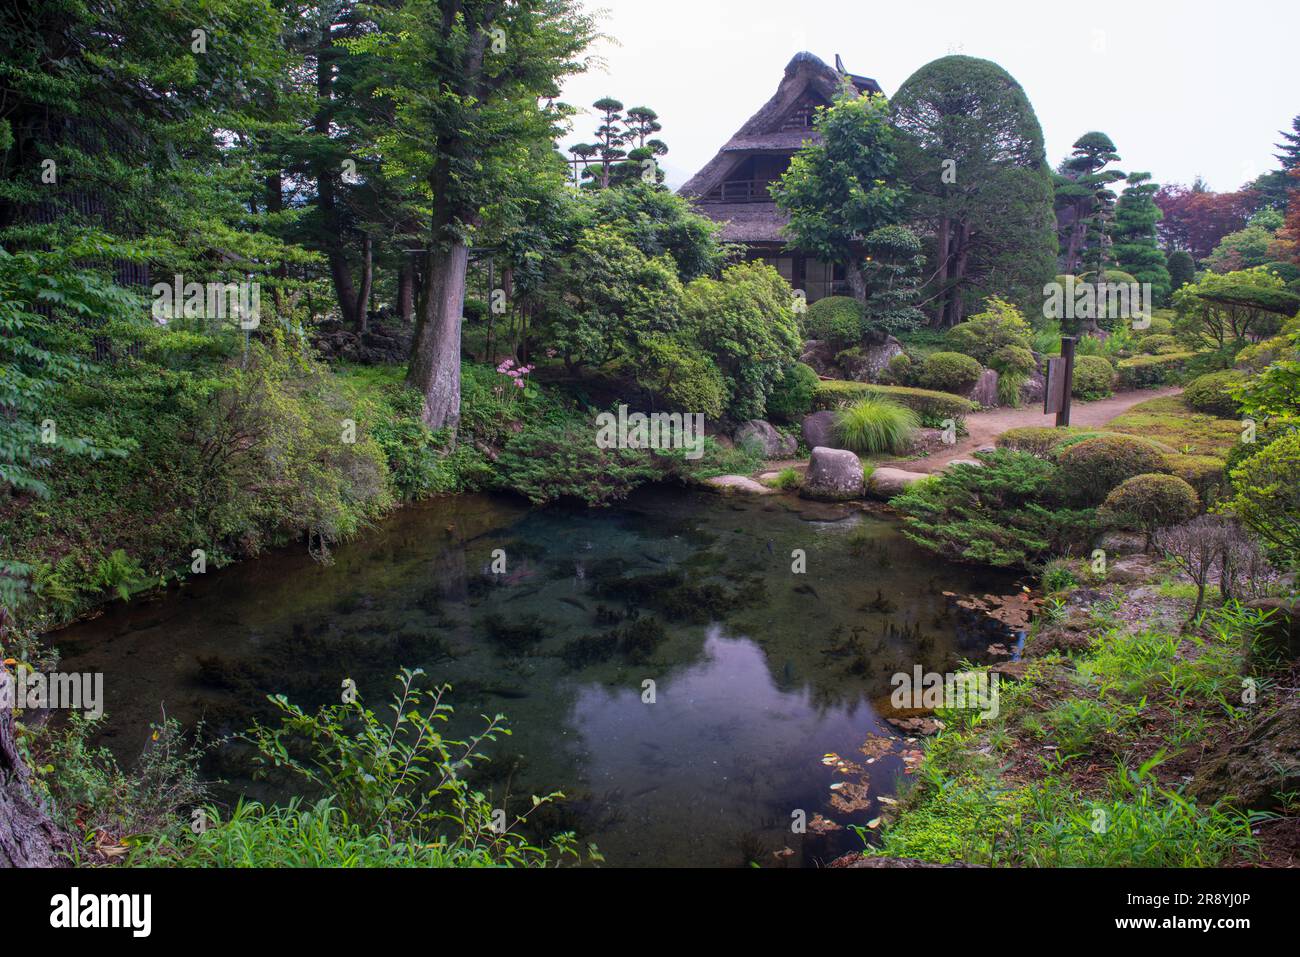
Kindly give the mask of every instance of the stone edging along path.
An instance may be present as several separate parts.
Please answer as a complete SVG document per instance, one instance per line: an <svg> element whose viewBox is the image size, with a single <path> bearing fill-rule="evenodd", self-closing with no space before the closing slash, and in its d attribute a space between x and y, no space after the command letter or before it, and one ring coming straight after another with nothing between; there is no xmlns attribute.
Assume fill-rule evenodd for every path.
<svg viewBox="0 0 1300 957"><path fill-rule="evenodd" d="M967 433L953 446L923 458L896 460L878 463L874 466L914 474L931 474L940 471L955 461L968 461L974 451L993 444L999 435L1012 428L1055 425L1055 415L1042 414L1040 405L1024 408L1002 408L973 413L965 419ZM1180 394L1182 387L1168 387L1160 389L1124 391L1099 401L1074 403L1071 412L1071 426L1101 427L1144 401ZM771 494L776 491L761 485L751 477L735 476L719 476L709 482L720 490L752 494ZM760 474L773 473L786 468L806 469L807 461L803 459L767 461Z"/></svg>

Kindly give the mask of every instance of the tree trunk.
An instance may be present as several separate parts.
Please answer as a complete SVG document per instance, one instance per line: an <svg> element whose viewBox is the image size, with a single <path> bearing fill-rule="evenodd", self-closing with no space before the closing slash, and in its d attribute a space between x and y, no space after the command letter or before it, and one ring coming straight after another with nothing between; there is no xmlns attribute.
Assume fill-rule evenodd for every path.
<svg viewBox="0 0 1300 957"><path fill-rule="evenodd" d="M336 295L345 325L354 328L360 327L355 306L357 299L342 237L342 227L337 213L333 178L336 171L323 160L316 164L317 204L324 227L326 251ZM315 132L325 138L329 137L331 127L330 106L332 100L333 66L336 55L333 49L331 29L328 20L323 28L317 55L317 110L314 120Z"/></svg>
<svg viewBox="0 0 1300 957"><path fill-rule="evenodd" d="M964 320L964 300L961 294L961 286L967 267L969 258L971 230L968 223L962 222L958 228L954 266L952 274L953 284L949 302L948 327L955 326Z"/></svg>
<svg viewBox="0 0 1300 957"><path fill-rule="evenodd" d="M67 864L57 853L66 845L66 839L49 818L39 799L27 783L30 773L17 748L12 709L2 704L13 699L13 678L4 666L0 663L0 867L58 867Z"/></svg>
<svg viewBox="0 0 1300 957"><path fill-rule="evenodd" d="M415 272L410 253L403 253L401 263L399 267L397 281L398 286L397 297L398 312L403 327L409 326L414 318L415 300Z"/></svg>
<svg viewBox="0 0 1300 957"><path fill-rule="evenodd" d="M373 246L371 237L367 232L363 237L362 283L356 297L355 316L357 331L363 333L368 331L368 300L370 296L373 277Z"/></svg>
<svg viewBox="0 0 1300 957"><path fill-rule="evenodd" d="M423 288L423 307L415 330L407 383L424 395L423 421L430 429L455 428L460 416L460 338L468 254L468 248L462 240L456 239L432 250L427 255Z"/></svg>
<svg viewBox="0 0 1300 957"><path fill-rule="evenodd" d="M947 306L948 292L946 288L949 269L950 245L950 233L951 227L949 218L945 216L940 219L936 233L938 246L936 252L936 282L940 291L936 301L936 311L933 325L938 328L943 328Z"/></svg>
<svg viewBox="0 0 1300 957"><path fill-rule="evenodd" d="M854 299L861 303L865 303L867 299L867 284L861 269L855 261L851 260L845 263L845 275Z"/></svg>

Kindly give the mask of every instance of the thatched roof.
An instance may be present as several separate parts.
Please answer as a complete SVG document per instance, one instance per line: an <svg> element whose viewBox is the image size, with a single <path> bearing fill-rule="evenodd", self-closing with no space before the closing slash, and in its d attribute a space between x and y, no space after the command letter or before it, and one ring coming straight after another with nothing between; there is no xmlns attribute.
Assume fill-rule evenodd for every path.
<svg viewBox="0 0 1300 957"><path fill-rule="evenodd" d="M811 91L827 102L831 102L846 79L861 92L880 92L880 87L874 79L838 72L812 53L802 52L795 55L786 66L782 80L776 92L723 146L715 157L678 191L682 195L691 198L703 195L720 183L729 171L749 154L757 151L790 152L797 150L803 141L816 138L816 134L806 130L782 130L783 121L801 101L806 93Z"/></svg>

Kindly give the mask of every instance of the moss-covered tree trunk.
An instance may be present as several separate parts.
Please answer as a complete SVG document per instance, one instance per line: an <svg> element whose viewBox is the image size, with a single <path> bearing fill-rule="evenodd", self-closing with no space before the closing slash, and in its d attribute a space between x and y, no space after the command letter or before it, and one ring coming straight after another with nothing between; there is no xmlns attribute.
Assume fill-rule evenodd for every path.
<svg viewBox="0 0 1300 957"><path fill-rule="evenodd" d="M57 867L66 863L57 853L66 840L51 820L41 802L28 783L30 772L18 749L15 733L13 708L6 705L14 700L14 679L4 665L0 663L0 867Z"/></svg>

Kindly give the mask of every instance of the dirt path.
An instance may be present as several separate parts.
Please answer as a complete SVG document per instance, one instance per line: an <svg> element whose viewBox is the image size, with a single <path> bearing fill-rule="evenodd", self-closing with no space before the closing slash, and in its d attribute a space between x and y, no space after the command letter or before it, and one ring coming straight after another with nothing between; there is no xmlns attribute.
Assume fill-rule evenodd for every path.
<svg viewBox="0 0 1300 957"><path fill-rule="evenodd" d="M971 414L966 419L967 436L961 437L955 445L921 459L896 461L882 464L915 472L932 473L940 470L953 460L967 458L977 449L993 444L998 435L1011 428L1030 426L1054 426L1056 416L1042 414L1040 403L1031 407L1016 409L999 409ZM1108 398L1088 403L1074 403L1071 412L1071 426L1100 427L1138 404L1153 399L1178 394L1182 388L1169 387L1156 390L1137 390L1119 393Z"/></svg>

